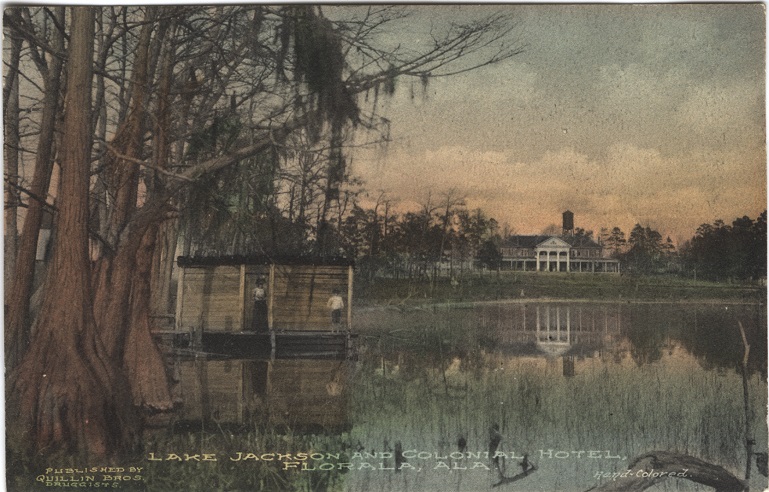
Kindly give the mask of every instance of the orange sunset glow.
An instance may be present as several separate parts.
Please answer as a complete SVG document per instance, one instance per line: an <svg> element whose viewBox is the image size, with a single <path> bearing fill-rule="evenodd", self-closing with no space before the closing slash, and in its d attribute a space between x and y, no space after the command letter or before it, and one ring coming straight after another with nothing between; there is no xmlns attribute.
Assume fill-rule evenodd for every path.
<svg viewBox="0 0 769 492"><path fill-rule="evenodd" d="M700 224L760 214L766 207L764 12L761 4L701 5L501 5L424 7L410 20L403 39L418 43L424 40L408 38L419 27L485 13L492 9L514 12L519 22L517 39L524 52L501 64L432 82L428 87L397 87L394 97L380 100L379 113L392 120L392 140L386 148L354 152L353 172L364 180L373 199L382 191L406 210L451 190L464 197L468 207L481 209L519 233L532 234L559 222L562 210L574 211L576 226L591 230L618 226L627 231L636 223L655 228L678 243L690 238Z"/></svg>

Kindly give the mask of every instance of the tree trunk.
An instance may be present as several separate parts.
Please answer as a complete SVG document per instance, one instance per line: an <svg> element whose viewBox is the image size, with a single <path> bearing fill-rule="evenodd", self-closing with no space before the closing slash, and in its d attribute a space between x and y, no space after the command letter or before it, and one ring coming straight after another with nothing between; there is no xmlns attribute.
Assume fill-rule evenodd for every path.
<svg viewBox="0 0 769 492"><path fill-rule="evenodd" d="M127 331L123 361L130 385L134 405L155 410L167 410L173 407L162 357L151 335L150 308L150 289L153 254L159 227L154 223L147 229L137 253L136 266L133 277L131 297L131 313Z"/></svg>
<svg viewBox="0 0 769 492"><path fill-rule="evenodd" d="M157 246L153 253L151 276L151 288L147 295L149 299L151 313L158 315L165 315L173 310L170 304L171 280L174 257L178 240L178 219L164 221L158 228ZM171 154L170 129L172 128L171 117L172 98L171 91L173 72L172 41L168 40L163 44L161 56L161 67L157 95L157 105L154 141L154 163L157 169L166 169ZM164 192L156 174L151 181L152 186L148 186L148 195ZM171 23L167 29L173 38L175 24ZM187 113L177 114L180 119L187 119Z"/></svg>
<svg viewBox="0 0 769 492"><path fill-rule="evenodd" d="M117 130L111 145L112 156L107 158L111 161L109 167L109 192L116 198L111 211L110 226L107 239L111 244L116 246L123 230L136 208L138 188L139 168L136 163L130 162L122 156L132 159L140 159L142 150L142 138L145 128L146 108L150 87L149 74L150 70L149 65L155 8L149 7L139 37L131 82L131 98L130 109L126 118Z"/></svg>
<svg viewBox="0 0 769 492"><path fill-rule="evenodd" d="M53 166L53 148L55 124L59 108L59 97L62 62L60 57L53 56L48 67L48 76L45 80L45 95L41 120L34 174L30 189L31 193L22 231L19 239L15 273L7 301L8 305L5 322L5 346L6 368L13 368L21 358L25 351L29 342L29 320L30 300L32 293L37 245L44 205L41 201L48 194ZM53 43L58 51L64 52L64 42L63 33L54 28ZM64 7L57 7L54 12L60 24L64 25Z"/></svg>
<svg viewBox="0 0 769 492"><path fill-rule="evenodd" d="M22 42L22 38L11 35L11 50L4 90L4 131L5 139L4 143L6 174L8 182L6 189L4 272L4 285L9 286L13 277L17 252L18 230L17 220L18 206L20 202L19 191L15 187L18 183L19 153L20 141L19 118L19 80L18 73Z"/></svg>
<svg viewBox="0 0 769 492"><path fill-rule="evenodd" d="M35 325L34 338L18 369L11 375L8 396L10 446L35 451L38 457L64 451L94 461L117 455L132 442L135 420L131 405L125 401L121 374L104 349L97 330L92 310L87 231L91 137L90 131L94 9L90 7L73 7L65 107L64 134L61 157L61 194L59 200L58 233L44 294L45 301Z"/></svg>
<svg viewBox="0 0 769 492"><path fill-rule="evenodd" d="M168 410L172 404L162 357L151 335L151 294L153 257L156 247L158 233L169 206L168 198L151 200L163 194L163 188L151 178L145 179L148 197L142 208L136 208L135 195L139 183L137 167L134 162L120 162L121 184L133 188L133 194L118 194L112 224L114 235L119 241L113 255L100 259L101 276L110 281L100 283L97 298L101 303L97 319L107 349L112 357L123 361L134 405L156 410ZM123 153L133 160L141 156L141 137L147 110L145 101L149 99L149 77L147 68L136 69L132 83L133 100L129 120L116 137L112 152ZM156 167L164 168L168 158L169 94L172 69L170 61L170 46L164 46L162 52L162 66L154 145L155 149L154 162ZM151 27L148 23L142 30L135 65L147 66L151 50ZM168 26L161 24L160 31L165 33ZM148 19L154 18L154 12L148 11ZM161 35L156 42L164 43Z"/></svg>
<svg viewBox="0 0 769 492"><path fill-rule="evenodd" d="M169 206L167 201L154 200L137 211L132 220L121 234L122 240L113 257L104 257L94 265L99 270L93 274L100 281L93 296L103 305L94 307L95 318L101 334L103 342L111 357L122 359L130 317L130 302L139 251L144 237L149 228L157 226L164 218ZM149 298L146 303L149 307Z"/></svg>
<svg viewBox="0 0 769 492"><path fill-rule="evenodd" d="M152 304L151 309L152 314L163 315L174 312L171 300L172 294L172 274L179 234L178 219L165 221L161 226L158 238L158 246L154 252L152 272L151 300Z"/></svg>
<svg viewBox="0 0 769 492"><path fill-rule="evenodd" d="M102 16L98 16L97 21L99 28L96 39L98 55L96 65L98 71L95 75L95 88L94 95L95 99L93 116L94 122L93 126L96 139L96 154L102 157L94 164L97 169L106 166L107 148L107 132L108 116L106 100L106 91L105 74L107 70L107 60L109 49L105 44L106 38L110 36L104 32L104 24ZM108 236L108 214L107 205L110 201L107 197L107 190L103 173L96 173L91 191L92 199L90 204L91 214L89 222L93 234L97 234L99 240L92 244L94 257L100 257L106 254L103 250L105 245L102 241ZM108 27L109 34L113 31L115 20Z"/></svg>
<svg viewBox="0 0 769 492"><path fill-rule="evenodd" d="M139 179L138 164L129 160L141 158L143 132L149 88L149 70L148 66L155 8L148 8L145 22L140 32L131 84L132 99L127 117L116 131L107 159L108 176L107 183L108 193L116 198L111 209L106 240L111 249L97 261L96 268L95 314L106 348L112 357L121 358L126 331L124 324L128 318L132 271L134 267L135 256L145 230L133 230L128 234L128 225L136 210ZM132 236L129 241L125 236Z"/></svg>

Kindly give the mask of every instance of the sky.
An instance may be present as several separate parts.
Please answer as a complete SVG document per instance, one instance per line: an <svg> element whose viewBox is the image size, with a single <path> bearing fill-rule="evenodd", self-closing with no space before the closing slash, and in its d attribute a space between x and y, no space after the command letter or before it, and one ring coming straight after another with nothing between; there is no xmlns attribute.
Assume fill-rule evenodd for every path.
<svg viewBox="0 0 769 492"><path fill-rule="evenodd" d="M453 77L431 81L424 93L412 98L406 81L401 81L393 98L380 100L379 113L393 121L388 147L354 151L353 173L363 178L373 198L382 191L405 210L452 190L464 197L468 208L479 208L520 234L537 234L551 224L561 225L561 213L568 209L575 213L575 226L593 230L618 226L628 233L636 223L655 228L678 243L691 238L700 224L760 214L766 207L765 58L765 12L762 4L616 5L548 5L422 6L399 32L395 29L390 34L407 42L432 28L499 10L511 13L517 25L513 39L524 47L524 52L500 64Z"/></svg>

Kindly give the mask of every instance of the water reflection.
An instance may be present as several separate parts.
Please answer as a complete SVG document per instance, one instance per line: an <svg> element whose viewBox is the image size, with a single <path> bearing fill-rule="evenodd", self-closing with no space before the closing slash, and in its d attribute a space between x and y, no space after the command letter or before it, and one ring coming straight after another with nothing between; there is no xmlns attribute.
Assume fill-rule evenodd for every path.
<svg viewBox="0 0 769 492"><path fill-rule="evenodd" d="M508 458L506 477L513 477L524 455L537 470L515 486L520 490L584 490L597 484L596 473L624 471L633 457L655 449L674 450L718 464L742 478L746 459L742 377L738 370L744 349L736 321L742 322L751 347L748 374L749 410L756 452L766 452L766 312L763 306L554 303L488 304L467 309L439 308L409 312L379 309L356 313L360 358L357 362L330 360L177 360L181 420L253 425L273 431L332 432L338 439L328 450L333 453L345 450L345 474L337 476L340 491L381 491L484 490L499 482L493 457L484 455L493 446ZM407 468L396 474L393 469L395 442L418 472ZM767 480L754 469L751 487L764 489ZM686 482L662 487L697 491Z"/></svg>
<svg viewBox="0 0 769 492"><path fill-rule="evenodd" d="M312 432L317 430L330 431L341 431L350 428L348 383L350 364L343 360L293 359L253 360L216 360L195 359L176 361L177 378L176 397L182 402L178 415L178 421L239 425L271 426L285 430Z"/></svg>
<svg viewBox="0 0 769 492"><path fill-rule="evenodd" d="M621 470L627 460L551 459L548 450L606 449L629 458L653 449L676 450L725 466L737 476L744 476L745 444L742 381L739 366L744 350L737 322L744 324L751 347L748 382L751 418L758 450L766 450L766 312L764 306L652 304L547 303L499 303L464 309L441 308L408 313L385 311L358 314L369 330L380 332L355 380L354 397L359 402L353 434L374 441L407 437L404 446L450 453L459 435L471 450L488 449L488 428L500 426L503 448L521 455L528 453L539 469L520 486L524 490L584 490L594 485L596 471ZM456 471L461 477L443 475L437 468L429 476L421 475L418 490L481 490L493 485L496 477ZM349 490L366 490L357 474L350 477ZM766 479L753 468L754 487L766 488ZM407 319L413 332L392 331L391 326L403 326ZM698 490L688 484L673 484L669 486ZM382 490L398 490L394 485Z"/></svg>
<svg viewBox="0 0 769 492"><path fill-rule="evenodd" d="M620 359L628 352L638 364L652 363L660 359L666 347L678 344L690 351L706 367L737 367L742 359L743 344L738 327L738 321L744 325L751 349L750 370L766 374L766 306L714 305L557 303L521 304L487 305L466 313L467 324L478 324L478 341L486 350L510 354L555 356L594 357L608 353ZM451 316L462 316L458 311ZM462 323L454 319L453 324ZM439 318L444 313L436 313Z"/></svg>

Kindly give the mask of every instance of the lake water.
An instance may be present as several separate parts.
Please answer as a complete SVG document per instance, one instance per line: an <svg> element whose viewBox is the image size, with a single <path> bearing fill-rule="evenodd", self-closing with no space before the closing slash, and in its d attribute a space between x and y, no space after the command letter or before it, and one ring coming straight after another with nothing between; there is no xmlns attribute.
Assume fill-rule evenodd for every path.
<svg viewBox="0 0 769 492"><path fill-rule="evenodd" d="M215 454L218 461L205 470L195 463L199 490L223 489L385 491L486 491L508 478L499 490L583 491L628 470L634 457L653 451L672 451L701 458L744 479L746 462L746 409L741 368L744 352L740 323L750 347L746 378L750 437L755 440L754 452L767 453L766 311L764 306L721 305L558 303L488 303L405 310L377 308L354 312L358 354L352 360L304 359L244 360L175 359L175 394L181 404L171 431L156 432L146 446L155 458L179 451ZM161 490L191 468L152 460L147 475L151 490ZM669 479L656 486L658 490L711 490L685 480ZM764 490L768 480L751 466L751 490Z"/></svg>

